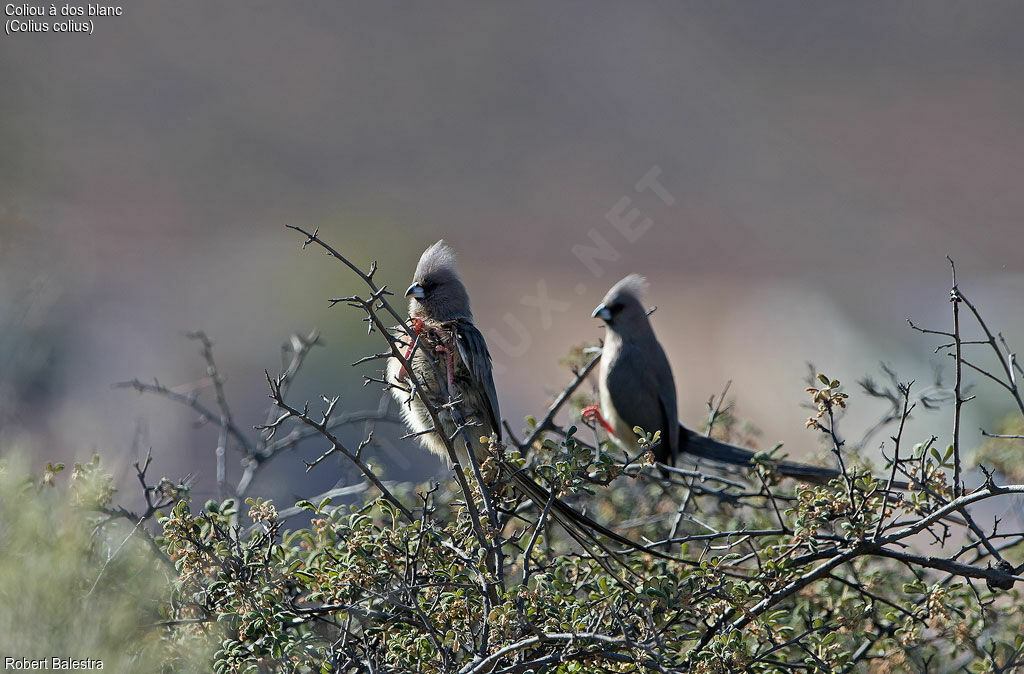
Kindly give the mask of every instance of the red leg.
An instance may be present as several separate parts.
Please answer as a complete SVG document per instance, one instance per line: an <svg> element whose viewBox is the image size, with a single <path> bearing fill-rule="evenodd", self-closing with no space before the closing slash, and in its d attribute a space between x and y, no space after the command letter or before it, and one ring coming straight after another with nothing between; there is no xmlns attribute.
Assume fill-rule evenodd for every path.
<svg viewBox="0 0 1024 674"><path fill-rule="evenodd" d="M418 318L412 318L411 321L413 332L415 336L419 336L423 330L423 321ZM411 343L410 343L402 357L408 362L414 346L415 340ZM405 379L406 373L404 365L398 376L399 381Z"/></svg>
<svg viewBox="0 0 1024 674"><path fill-rule="evenodd" d="M447 359L447 380L449 395L453 395L454 383L454 355L452 349L444 345L437 345L434 349L438 352L442 352L446 353Z"/></svg>
<svg viewBox="0 0 1024 674"><path fill-rule="evenodd" d="M583 409L581 412L581 416L588 421L599 423L611 436L616 437L616 434L613 427L605 420L601 413L598 405L593 405Z"/></svg>

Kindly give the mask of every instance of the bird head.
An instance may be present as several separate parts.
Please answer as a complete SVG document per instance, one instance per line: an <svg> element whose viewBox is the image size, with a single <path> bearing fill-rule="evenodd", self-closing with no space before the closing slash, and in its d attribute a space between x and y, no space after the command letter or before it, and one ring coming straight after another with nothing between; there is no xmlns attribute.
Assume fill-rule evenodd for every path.
<svg viewBox="0 0 1024 674"><path fill-rule="evenodd" d="M468 292L455 271L455 252L442 239L425 250L420 259L413 277L413 281L405 293L410 299L410 316L446 321L461 318L472 319Z"/></svg>
<svg viewBox="0 0 1024 674"><path fill-rule="evenodd" d="M645 278L637 274L630 274L614 285L607 293L599 306L595 308L592 317L599 318L605 322L610 329L617 331L625 327L638 327L648 323L647 314L644 308L643 299L648 285Z"/></svg>

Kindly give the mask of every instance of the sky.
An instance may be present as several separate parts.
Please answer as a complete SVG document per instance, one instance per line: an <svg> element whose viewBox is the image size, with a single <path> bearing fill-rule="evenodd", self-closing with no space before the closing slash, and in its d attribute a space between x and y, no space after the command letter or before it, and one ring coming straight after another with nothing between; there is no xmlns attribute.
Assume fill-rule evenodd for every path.
<svg viewBox="0 0 1024 674"><path fill-rule="evenodd" d="M312 228L364 268L377 260L381 281L404 290L421 251L442 236L455 247L477 319L494 356L502 415L517 429L526 414L539 414L571 376L558 362L573 345L597 342L604 334L590 313L610 285L632 271L648 276L654 326L674 366L681 420L694 427L706 415L705 401L729 380L740 414L799 457L813 453L818 440L803 428L806 361L849 384L851 436L884 410L858 394L854 381L888 363L923 388L951 364L905 321L948 329L949 255L957 262L960 286L1012 344L1024 344L1024 225L1024 86L1023 6L1012 2L524 3L174 2L143 0L94 21L93 33L0 34L0 364L0 437L42 462L103 454L119 474L127 474L135 428L142 426L161 475L195 474L198 494L212 494L215 432L175 405L110 386L137 376L208 396L204 363L186 331L209 333L237 420L247 429L263 421L268 401L264 371L280 369L280 345L294 332L318 328L324 337L292 391L296 401L338 395L346 411L375 407L380 391L362 383L375 366L349 364L380 347L352 311L326 300L361 291L358 279L339 264L307 248L286 223ZM262 475L255 490L280 497L354 480L351 470L333 463L306 475L302 463L324 449L313 442ZM394 431L376 460L395 478L445 472ZM995 426L1012 408L980 380L964 427ZM946 433L945 416L921 414L914 434ZM587 247L604 249L604 259L587 258Z"/></svg>

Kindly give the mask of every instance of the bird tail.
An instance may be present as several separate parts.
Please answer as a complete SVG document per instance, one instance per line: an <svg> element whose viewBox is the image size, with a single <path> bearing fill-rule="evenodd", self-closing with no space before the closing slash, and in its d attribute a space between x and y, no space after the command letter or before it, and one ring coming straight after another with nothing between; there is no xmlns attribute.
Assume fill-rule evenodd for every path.
<svg viewBox="0 0 1024 674"><path fill-rule="evenodd" d="M680 425L681 448L682 452L699 458L737 466L751 466L755 452L712 439L693 432ZM825 484L842 474L838 471L830 468L784 460L777 464L777 471L785 476L815 484ZM908 482L895 481L892 487L902 490L910 489Z"/></svg>
<svg viewBox="0 0 1024 674"><path fill-rule="evenodd" d="M632 540L611 530L575 509L559 498L553 496L550 491L539 484L519 469L512 473L511 480L515 487L528 497L542 513L546 507L551 517L607 571L618 578L607 560L612 560L625 569L628 574L641 581L643 577L625 563L621 557L621 553L610 548L597 536L599 534L631 550L647 553L660 558L680 562L686 562L678 558ZM636 591L628 581L622 581L630 590Z"/></svg>

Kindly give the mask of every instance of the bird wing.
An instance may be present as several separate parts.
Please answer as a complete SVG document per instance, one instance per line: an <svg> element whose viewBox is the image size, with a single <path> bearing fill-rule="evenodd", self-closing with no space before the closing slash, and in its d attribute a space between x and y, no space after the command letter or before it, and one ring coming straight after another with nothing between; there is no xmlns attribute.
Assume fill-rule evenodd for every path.
<svg viewBox="0 0 1024 674"><path fill-rule="evenodd" d="M491 358L484 337L472 322L465 320L459 320L455 326L456 342L460 356L472 376L473 380L487 398L487 412L491 429L497 434L499 441L501 437L500 415L497 396L492 374Z"/></svg>
<svg viewBox="0 0 1024 674"><path fill-rule="evenodd" d="M662 444L658 451L660 461L674 456L677 450L677 433L676 393L669 363L660 345L655 341L653 345L643 345L624 343L620 346L607 373L606 385L617 416L630 426L640 426L647 432L662 431Z"/></svg>
<svg viewBox="0 0 1024 674"><path fill-rule="evenodd" d="M675 430L679 427L676 409L674 403L670 408L665 395L659 396L662 417L662 433L661 442L665 448L659 452L666 458L665 462L671 465L675 465L677 459L678 447L678 436Z"/></svg>

